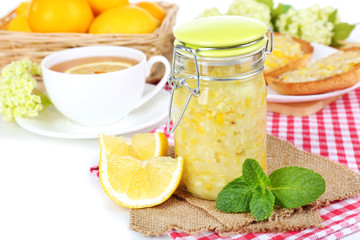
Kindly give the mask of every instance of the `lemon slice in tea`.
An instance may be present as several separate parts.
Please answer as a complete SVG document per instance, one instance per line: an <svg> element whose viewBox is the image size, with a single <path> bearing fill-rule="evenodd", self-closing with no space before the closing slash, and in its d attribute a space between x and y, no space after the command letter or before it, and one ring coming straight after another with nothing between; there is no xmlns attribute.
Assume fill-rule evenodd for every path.
<svg viewBox="0 0 360 240"><path fill-rule="evenodd" d="M182 177L183 167L183 160L181 157L175 158L164 156L164 151L156 151L153 149L167 149L167 146L161 147L156 144L163 144L168 146L168 143L164 141L162 137L154 137L158 135L164 135L161 133L153 133L151 134L143 134L135 135L133 140L103 135L99 136L100 150L99 175L101 184L107 195L119 205L130 208L143 208L157 205L165 201L171 196L178 186ZM139 155L145 158L144 152L148 145L150 151L146 159L140 159ZM145 144L141 151L137 151L140 142Z"/></svg>
<svg viewBox="0 0 360 240"><path fill-rule="evenodd" d="M133 64L125 62L121 62L115 61L114 62L110 61L104 61L100 62L97 62L82 64L72 67L64 71L64 73L77 74L96 74L107 73L125 69L130 67L134 65Z"/></svg>

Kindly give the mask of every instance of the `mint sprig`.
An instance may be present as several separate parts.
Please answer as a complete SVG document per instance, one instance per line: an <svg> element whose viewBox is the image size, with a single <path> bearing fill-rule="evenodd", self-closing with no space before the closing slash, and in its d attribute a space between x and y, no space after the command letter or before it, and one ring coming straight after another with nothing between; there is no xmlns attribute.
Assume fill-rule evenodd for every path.
<svg viewBox="0 0 360 240"><path fill-rule="evenodd" d="M286 208L294 208L306 205L314 201L325 192L325 182L321 175L309 169L298 167L289 167L281 168L274 171L268 178L257 161L253 159L246 159L243 165L242 171L242 175L226 185L218 195L216 202L216 208L224 212L250 212L258 221L268 219L273 210L273 206L276 205Z"/></svg>

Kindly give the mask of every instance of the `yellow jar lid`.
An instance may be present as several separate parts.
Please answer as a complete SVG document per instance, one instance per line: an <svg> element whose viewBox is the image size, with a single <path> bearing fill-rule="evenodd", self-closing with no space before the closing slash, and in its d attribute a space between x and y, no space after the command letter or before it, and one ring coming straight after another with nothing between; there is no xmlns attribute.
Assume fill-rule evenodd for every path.
<svg viewBox="0 0 360 240"><path fill-rule="evenodd" d="M216 16L210 17L200 18L182 25L178 27L174 30L174 34L177 40L175 43L177 45L181 44L187 47L190 47L196 50L206 48L219 48L215 50L202 50L198 52L198 56L209 57L226 57L244 55L261 49L265 46L267 39L265 35L267 28L265 24L256 19L239 16Z"/></svg>

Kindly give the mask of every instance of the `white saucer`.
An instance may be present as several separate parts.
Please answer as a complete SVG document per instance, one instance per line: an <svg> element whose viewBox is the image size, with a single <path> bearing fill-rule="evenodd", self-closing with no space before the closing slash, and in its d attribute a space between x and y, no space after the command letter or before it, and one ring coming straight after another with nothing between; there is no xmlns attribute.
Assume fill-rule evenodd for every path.
<svg viewBox="0 0 360 240"><path fill-rule="evenodd" d="M99 133L113 135L125 134L141 130L146 128L155 127L166 119L168 114L169 94L166 90L161 90L155 97L148 102L132 112L124 119L117 123L109 125L96 127L82 126L68 119L58 112L54 106L50 106L39 114L39 116L35 118L16 118L16 121L20 126L29 131L40 135L58 138L79 139L89 139L98 138ZM146 84L144 92L145 93L153 89L155 86L151 84Z"/></svg>

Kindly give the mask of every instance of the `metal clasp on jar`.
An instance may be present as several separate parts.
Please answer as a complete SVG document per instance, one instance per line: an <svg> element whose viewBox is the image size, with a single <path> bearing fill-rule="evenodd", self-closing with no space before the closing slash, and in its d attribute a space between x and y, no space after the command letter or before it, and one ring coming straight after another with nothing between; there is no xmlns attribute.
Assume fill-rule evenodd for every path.
<svg viewBox="0 0 360 240"><path fill-rule="evenodd" d="M169 86L172 88L170 100L168 113L167 128L167 132L172 133L176 128L180 122L188 105L190 101L192 96L198 97L200 94L200 73L197 58L197 52L195 49L187 47L180 45L175 45L174 47L172 63L172 74L170 74L168 80ZM176 75L173 74L175 71L175 58L177 49L185 51L189 53L193 54L196 71L197 86L193 89L187 84L186 79L188 78L176 78ZM190 92L190 93L186 101L184 106L178 119L174 124L172 129L170 129L170 124L172 113L171 115L172 104L174 93L177 88L179 88L183 87L184 85Z"/></svg>
<svg viewBox="0 0 360 240"><path fill-rule="evenodd" d="M184 44L179 41L180 45L174 45L172 64L172 72L169 76L168 81L169 85L172 89L168 111L167 130L168 133L173 133L176 128L179 124L192 97L193 96L198 97L200 94L200 73L199 66L197 58L197 53L201 51L207 51L223 49L227 49L242 48L250 46L257 43L265 38L265 35L263 37L255 41L248 43L231 47L225 48L203 48L195 49L188 47L184 46ZM177 78L175 72L175 65L176 51L181 50L191 54L194 56L194 60L196 72L196 77L193 77L197 80L197 84L196 88L192 89L185 80L190 78ZM183 107L179 117L173 125L172 130L170 127L171 118L172 114L172 104L175 90L182 87L184 86L188 89L190 93ZM270 34L270 41L268 38L265 46L264 53L267 55L272 53L273 49L273 32L271 28L267 28ZM231 80L238 80L236 79L228 79Z"/></svg>

